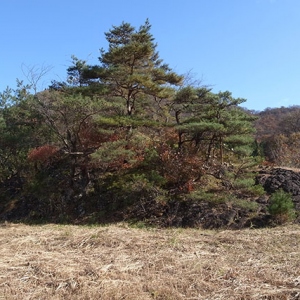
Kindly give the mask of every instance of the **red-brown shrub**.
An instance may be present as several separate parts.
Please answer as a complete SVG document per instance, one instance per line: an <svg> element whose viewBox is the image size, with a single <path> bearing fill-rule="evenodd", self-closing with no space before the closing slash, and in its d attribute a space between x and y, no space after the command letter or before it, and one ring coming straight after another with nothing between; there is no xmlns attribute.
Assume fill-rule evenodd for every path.
<svg viewBox="0 0 300 300"><path fill-rule="evenodd" d="M30 150L28 154L28 160L33 162L37 162L44 163L48 162L50 158L58 152L58 148L54 146L50 145L44 145Z"/></svg>

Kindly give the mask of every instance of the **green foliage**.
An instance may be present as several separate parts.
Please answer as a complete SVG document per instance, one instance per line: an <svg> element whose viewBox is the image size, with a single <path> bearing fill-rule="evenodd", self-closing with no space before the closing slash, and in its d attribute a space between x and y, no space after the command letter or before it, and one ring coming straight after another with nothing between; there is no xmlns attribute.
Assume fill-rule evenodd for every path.
<svg viewBox="0 0 300 300"><path fill-rule="evenodd" d="M109 88L111 96L119 97L124 100L127 114L131 115L138 110L138 106L142 106L140 102L145 102L145 95L151 96L153 106L155 98L168 98L174 91L167 85L176 85L180 84L183 78L171 70L159 57L153 37L150 32L151 26L147 19L145 23L137 30L128 23L123 23L119 26L114 26L109 32L105 33L109 46L108 51L102 50L99 59L101 66L90 66L85 73L86 79L95 78L99 79Z"/></svg>
<svg viewBox="0 0 300 300"><path fill-rule="evenodd" d="M256 184L258 185L255 185L248 187L248 190L249 194L257 197L265 195L266 193L262 185Z"/></svg>
<svg viewBox="0 0 300 300"><path fill-rule="evenodd" d="M273 217L275 221L276 222L282 224L289 221L293 220L296 216L294 208L294 204L292 200L291 194L290 194L286 192L281 189L277 190L279 191L274 192L270 198L270 202L268 210Z"/></svg>
<svg viewBox="0 0 300 300"><path fill-rule="evenodd" d="M38 145L49 137L50 133L44 125L41 116L32 109L34 98L28 91L29 87L22 85L22 82L18 82L18 86L16 90L8 89L2 94L0 96L4 105L0 110L0 181L15 176L21 177L25 175L27 170L27 154L30 149Z"/></svg>
<svg viewBox="0 0 300 300"><path fill-rule="evenodd" d="M243 188L247 188L252 187L255 183L254 179L252 178L239 178L235 180L233 184L233 187L239 189Z"/></svg>
<svg viewBox="0 0 300 300"><path fill-rule="evenodd" d="M83 73L87 67L86 61L81 60L76 57L76 56L73 55L71 56L73 65L68 68L67 71L68 76L67 81L71 86L81 86L86 83L84 79L83 78Z"/></svg>
<svg viewBox="0 0 300 300"><path fill-rule="evenodd" d="M102 178L99 183L99 187L97 191L101 196L101 203L102 209L109 213L111 213L117 210L124 209L136 204L141 205L145 211L149 202L166 202L168 199L167 191L160 187L162 178L153 172L149 174L142 174L131 172L124 173L120 176L119 174L106 174L105 178Z"/></svg>
<svg viewBox="0 0 300 300"><path fill-rule="evenodd" d="M264 188L260 184L256 184L256 173L252 170L257 166L258 162L253 157L247 157L246 159L242 159L239 163L236 163L225 168L224 175L222 178L223 182L228 188L236 193L239 197L246 198L258 197L265 194Z"/></svg>
<svg viewBox="0 0 300 300"><path fill-rule="evenodd" d="M66 151L70 152L83 151L87 150L91 146L85 138L85 136L91 133L90 130L93 126L93 116L98 113L101 103L102 102L95 99L75 94L71 95L55 91L45 91L38 94L36 100L34 107L37 112L43 117L45 123L55 136L60 143L60 146L64 147Z"/></svg>
<svg viewBox="0 0 300 300"><path fill-rule="evenodd" d="M241 199L233 197L231 201L232 205L239 207L243 209L249 210L252 211L257 211L257 210L259 206L257 202L249 200L243 199Z"/></svg>
<svg viewBox="0 0 300 300"><path fill-rule="evenodd" d="M93 161L97 161L102 164L110 164L116 163L117 160L119 163L123 163L125 159L126 160L128 161L133 158L134 154L131 150L125 149L124 145L127 142L123 140L119 140L115 141L102 143L101 147L92 154L91 155L91 159L92 157Z"/></svg>
<svg viewBox="0 0 300 300"><path fill-rule="evenodd" d="M194 145L198 151L205 149L206 155L206 160L209 161L213 157L217 158L222 164L226 154L231 152L240 156L247 156L253 152L252 145L254 140L253 138L254 128L252 123L255 119L237 106L246 100L240 98L234 99L229 91L214 94L206 89L193 89L189 86L179 91L175 97L175 102L173 107L176 119L176 129L178 133L178 144L181 149L186 143Z"/></svg>
<svg viewBox="0 0 300 300"><path fill-rule="evenodd" d="M231 206L238 207L249 210L253 211L257 211L258 205L255 201L252 201L244 199L240 199L230 193L224 191L222 192L206 192L203 190L199 190L192 192L189 196L191 199L199 201L206 201L214 205L225 203L226 203Z"/></svg>
<svg viewBox="0 0 300 300"><path fill-rule="evenodd" d="M19 82L16 90L8 89L0 94L0 195L12 195L27 200L33 209L35 216L47 216L64 220L77 217L87 218L86 211L91 215L90 219L105 218L106 213L125 210L129 206L138 204L147 212L147 205L167 202L171 199L192 199L216 204L225 203L255 210L255 203L244 200L247 196L254 197L263 193L262 187L254 184L253 178L246 172L255 165L256 161L251 155L257 148L254 139L253 115L238 106L246 100L239 98L233 98L230 92L213 93L206 87L182 86L183 77L177 74L158 57L157 46L151 33L151 26L148 21L136 29L127 22L114 27L105 34L108 44L108 50L102 50L99 59L100 65L92 66L72 55L72 64L67 70L67 82L55 82L47 89L38 93L31 94L32 87ZM18 186L12 189L7 188L16 181ZM296 146L297 135L292 138Z"/></svg>

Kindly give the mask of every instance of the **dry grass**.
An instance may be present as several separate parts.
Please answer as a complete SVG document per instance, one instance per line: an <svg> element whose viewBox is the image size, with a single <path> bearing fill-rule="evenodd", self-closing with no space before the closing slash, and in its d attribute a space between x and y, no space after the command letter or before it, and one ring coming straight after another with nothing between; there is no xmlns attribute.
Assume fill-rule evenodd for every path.
<svg viewBox="0 0 300 300"><path fill-rule="evenodd" d="M28 226L20 224L3 224L0 228L0 299L160 299L300 299L300 225L292 225L270 229L253 229L238 231L213 231L190 229L145 229L131 228L124 224L113 225L106 227L90 227L47 225L41 226Z"/></svg>

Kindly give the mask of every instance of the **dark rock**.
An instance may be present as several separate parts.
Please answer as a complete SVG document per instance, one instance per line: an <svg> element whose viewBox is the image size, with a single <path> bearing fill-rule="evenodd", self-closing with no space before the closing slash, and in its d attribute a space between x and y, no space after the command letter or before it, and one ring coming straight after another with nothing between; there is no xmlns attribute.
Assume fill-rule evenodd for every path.
<svg viewBox="0 0 300 300"><path fill-rule="evenodd" d="M300 173L289 169L281 168L276 168L270 169L261 170L256 178L256 182L264 187L265 190L269 195L280 189L291 194L292 195L292 199L294 203L296 211L300 212ZM300 223L300 213L298 213L298 220ZM260 203L262 202L257 201Z"/></svg>
<svg viewBox="0 0 300 300"><path fill-rule="evenodd" d="M257 203L266 205L268 203L269 199L270 198L266 195L262 195L264 196L260 196L256 201Z"/></svg>
<svg viewBox="0 0 300 300"><path fill-rule="evenodd" d="M293 171L281 168L276 168L269 170L265 170L262 174L262 171L257 177L257 183L261 184L264 188L267 193L271 194L281 188L285 191L290 193L294 196L300 195L300 174Z"/></svg>

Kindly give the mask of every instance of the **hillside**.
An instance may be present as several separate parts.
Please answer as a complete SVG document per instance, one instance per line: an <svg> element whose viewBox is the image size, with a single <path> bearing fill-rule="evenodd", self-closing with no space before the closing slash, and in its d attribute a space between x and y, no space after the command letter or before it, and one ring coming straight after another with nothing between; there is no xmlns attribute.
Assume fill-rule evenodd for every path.
<svg viewBox="0 0 300 300"><path fill-rule="evenodd" d="M72 56L72 65L67 68L66 81L52 81L50 87L38 92L36 79L42 77L43 72L38 75L33 67L26 77L30 84L17 80L17 89L8 88L0 94L0 221L31 223L104 224L125 221L133 223L140 222L160 227L199 227L208 229L258 227L280 224L299 218L299 208L300 182L294 175L286 174L289 178L293 178L293 186L288 186L282 176L271 185L278 188L270 189L257 180L257 172L265 166L300 168L300 159L298 152L300 145L300 107L271 109L258 113L241 108L247 99L234 97L230 91L213 92L209 86L204 86L199 80L176 73L159 56L156 43L151 31L151 25L147 19L138 29L124 22L119 26L113 26L105 35L108 45L107 50L102 49L98 64L90 65L84 60ZM281 194L280 212L270 213L272 194L281 188L292 195Z"/></svg>
<svg viewBox="0 0 300 300"><path fill-rule="evenodd" d="M283 226L270 229L250 229L239 231L215 231L191 229L169 229L131 228L124 223L106 227L91 227L47 225L41 226L31 226L5 223L0 228L0 299L101 299L105 300L120 299L247 299L300 299L300 251L299 247L300 235L300 225Z"/></svg>

